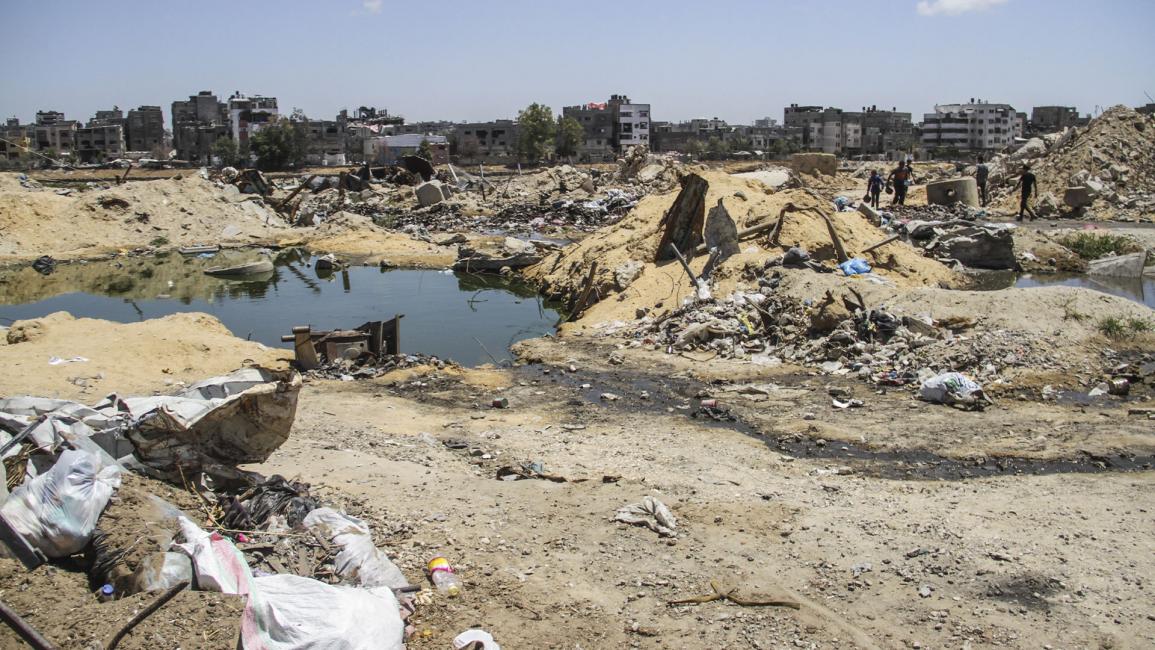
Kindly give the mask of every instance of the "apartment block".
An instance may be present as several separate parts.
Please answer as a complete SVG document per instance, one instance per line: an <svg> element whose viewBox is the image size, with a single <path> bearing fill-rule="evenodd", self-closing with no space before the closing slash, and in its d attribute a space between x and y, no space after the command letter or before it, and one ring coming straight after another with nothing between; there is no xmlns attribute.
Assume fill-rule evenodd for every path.
<svg viewBox="0 0 1155 650"><path fill-rule="evenodd" d="M56 111L38 111L36 115L36 122L33 134L33 148L42 152L54 152L60 157L66 158L74 156L76 137L76 133L79 127L79 122L74 120L66 120L63 113Z"/></svg>
<svg viewBox="0 0 1155 650"><path fill-rule="evenodd" d="M160 106L141 106L136 109L129 110L125 121L126 127L125 137L127 150L137 152L158 152L165 148L165 136L163 112Z"/></svg>
<svg viewBox="0 0 1155 650"><path fill-rule="evenodd" d="M573 117L583 127L584 137L579 152L581 158L587 160L601 160L623 152L631 146L651 145L651 105L634 103L626 95L612 95L609 101L602 103L593 102L583 105L563 107L563 117Z"/></svg>
<svg viewBox="0 0 1155 650"><path fill-rule="evenodd" d="M275 122L279 114L277 102L275 97L256 96L248 97L237 91L227 101L227 111L231 137L241 148L245 148L249 142L249 138L263 127Z"/></svg>
<svg viewBox="0 0 1155 650"><path fill-rule="evenodd" d="M455 125L452 138L454 148L458 156L466 158L499 158L516 156L517 146L520 130L517 121L505 119L488 122L468 123Z"/></svg>
<svg viewBox="0 0 1155 650"><path fill-rule="evenodd" d="M959 151L992 153L1010 146L1022 133L1024 126L1018 113L1009 104L993 104L985 101L972 99L969 103L936 105L934 113L925 114L922 128L921 145L926 149L951 149Z"/></svg>
<svg viewBox="0 0 1155 650"><path fill-rule="evenodd" d="M81 163L106 162L122 157L125 151L124 131L122 125L116 123L102 124L97 120L91 120L87 126L76 128L74 135L74 155Z"/></svg>
<svg viewBox="0 0 1155 650"><path fill-rule="evenodd" d="M17 117L7 118L5 125L0 126L0 161L23 161L32 156L29 150L34 148L35 129L34 125L21 125Z"/></svg>
<svg viewBox="0 0 1155 650"><path fill-rule="evenodd" d="M1083 124L1086 120L1081 120L1076 107L1052 106L1042 106L1032 108L1029 124L1030 132L1040 134L1051 133L1061 131L1069 127Z"/></svg>
<svg viewBox="0 0 1155 650"><path fill-rule="evenodd" d="M187 101L177 101L172 103L173 146L179 159L202 163L210 162L212 146L218 138L231 136L227 105L219 100L211 91L202 91L196 95L190 96Z"/></svg>

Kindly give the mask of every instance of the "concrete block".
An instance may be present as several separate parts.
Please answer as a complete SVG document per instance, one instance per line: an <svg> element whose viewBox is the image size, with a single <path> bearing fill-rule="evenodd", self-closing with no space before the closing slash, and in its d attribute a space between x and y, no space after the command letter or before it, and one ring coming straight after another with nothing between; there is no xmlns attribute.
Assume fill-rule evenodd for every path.
<svg viewBox="0 0 1155 650"><path fill-rule="evenodd" d="M1074 186L1072 187L1067 187L1064 193L1064 203L1072 209L1076 209L1090 205L1092 202L1092 197L1087 187L1083 186Z"/></svg>
<svg viewBox="0 0 1155 650"><path fill-rule="evenodd" d="M798 153L791 155L789 160L791 168L797 173L803 173L811 175L818 173L832 176L836 174L837 170L837 159L833 154L817 153Z"/></svg>
<svg viewBox="0 0 1155 650"><path fill-rule="evenodd" d="M423 183L415 188L415 194L421 207L425 207L439 203L446 199L446 195L439 180L435 180Z"/></svg>
<svg viewBox="0 0 1155 650"><path fill-rule="evenodd" d="M868 203L864 202L860 202L857 210L866 216L870 222L877 225L881 223L881 217L878 211Z"/></svg>
<svg viewBox="0 0 1155 650"><path fill-rule="evenodd" d="M956 203L961 203L976 208L980 207L980 203L977 184L973 176L964 178L944 180L928 183L926 187L928 204L939 205L952 205Z"/></svg>

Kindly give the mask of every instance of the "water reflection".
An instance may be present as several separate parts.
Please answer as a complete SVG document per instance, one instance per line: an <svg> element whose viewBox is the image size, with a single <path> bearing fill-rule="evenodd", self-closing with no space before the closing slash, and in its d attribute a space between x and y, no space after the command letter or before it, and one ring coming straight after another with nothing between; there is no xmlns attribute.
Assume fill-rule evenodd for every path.
<svg viewBox="0 0 1155 650"><path fill-rule="evenodd" d="M36 317L63 310L78 316L130 322L181 312L200 311L216 315L233 333L271 346L286 347L279 339L295 325L309 324L318 329L343 328L404 313L403 351L435 354L471 364L490 361L486 348L498 357L507 357L508 346L521 339L551 333L558 316L555 305L544 303L530 285L493 276L357 267L334 270L317 269L307 251L288 249L273 254L274 271L261 276L227 279L204 275L205 267L248 262L253 252L184 257L179 255L60 265L54 274L44 277L27 267L0 274L0 322Z"/></svg>

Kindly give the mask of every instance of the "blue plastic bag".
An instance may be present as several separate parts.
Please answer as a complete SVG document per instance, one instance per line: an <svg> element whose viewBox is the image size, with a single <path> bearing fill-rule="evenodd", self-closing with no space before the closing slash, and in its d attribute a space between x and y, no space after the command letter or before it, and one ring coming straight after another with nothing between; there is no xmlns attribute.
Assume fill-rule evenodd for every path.
<svg viewBox="0 0 1155 650"><path fill-rule="evenodd" d="M864 258L854 258L844 262L839 265L839 268L848 276L867 273L871 272L871 267Z"/></svg>

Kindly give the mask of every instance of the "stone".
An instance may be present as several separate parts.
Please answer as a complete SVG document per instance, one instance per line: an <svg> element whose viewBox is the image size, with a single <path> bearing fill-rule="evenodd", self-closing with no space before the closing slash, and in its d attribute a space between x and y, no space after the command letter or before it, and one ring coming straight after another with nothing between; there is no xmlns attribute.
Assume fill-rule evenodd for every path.
<svg viewBox="0 0 1155 650"><path fill-rule="evenodd" d="M630 260L618 266L614 271L614 279L615 285L618 291L623 291L635 281L641 275L644 270L645 266L641 261L634 260Z"/></svg>
<svg viewBox="0 0 1155 650"><path fill-rule="evenodd" d="M445 200L446 195L441 182L434 180L419 184L414 190L417 199L421 207L425 207L439 203Z"/></svg>
<svg viewBox="0 0 1155 650"><path fill-rule="evenodd" d="M1073 186L1065 188L1063 200L1066 205L1073 209L1077 209L1091 205L1092 198L1087 187L1083 186Z"/></svg>
<svg viewBox="0 0 1155 650"><path fill-rule="evenodd" d="M514 255L519 254L534 253L536 250L532 243L512 237L505 237L503 244L504 251Z"/></svg>

